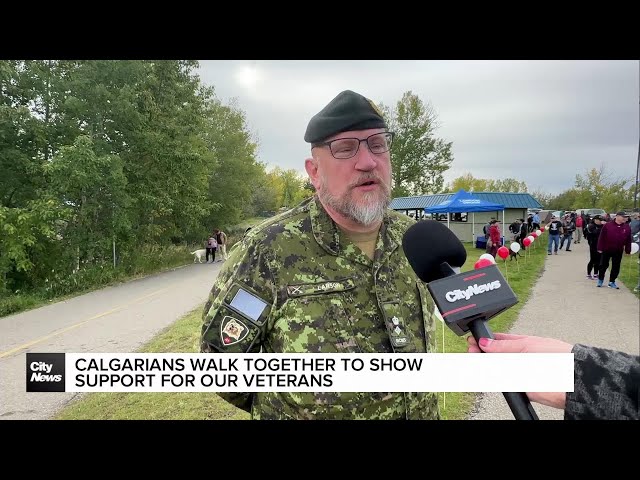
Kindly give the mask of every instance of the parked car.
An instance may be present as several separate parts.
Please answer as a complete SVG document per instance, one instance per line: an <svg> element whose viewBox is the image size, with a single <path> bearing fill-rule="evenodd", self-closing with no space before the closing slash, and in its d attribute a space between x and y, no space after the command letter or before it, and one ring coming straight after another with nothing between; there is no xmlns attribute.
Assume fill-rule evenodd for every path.
<svg viewBox="0 0 640 480"><path fill-rule="evenodd" d="M606 211L602 209L594 208L590 208L586 209L580 209L576 210L577 215L581 215L584 213L585 215L589 214L592 218L595 215L600 215L604 216L606 213Z"/></svg>

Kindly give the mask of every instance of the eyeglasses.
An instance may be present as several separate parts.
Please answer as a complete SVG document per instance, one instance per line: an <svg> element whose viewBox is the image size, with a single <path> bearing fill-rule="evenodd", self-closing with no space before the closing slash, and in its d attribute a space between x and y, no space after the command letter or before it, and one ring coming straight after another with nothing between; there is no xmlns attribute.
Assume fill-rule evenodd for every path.
<svg viewBox="0 0 640 480"><path fill-rule="evenodd" d="M394 132L382 132L370 136L365 139L351 138L340 138L328 142L316 143L312 147L328 146L334 158L339 159L348 159L353 157L358 153L361 142L366 142L371 153L378 155L388 152L391 148L394 136Z"/></svg>

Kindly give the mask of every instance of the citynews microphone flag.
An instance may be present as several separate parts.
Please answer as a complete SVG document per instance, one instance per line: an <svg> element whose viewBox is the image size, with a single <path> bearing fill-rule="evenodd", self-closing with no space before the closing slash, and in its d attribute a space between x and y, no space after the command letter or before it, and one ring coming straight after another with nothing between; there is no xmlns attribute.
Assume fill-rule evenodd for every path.
<svg viewBox="0 0 640 480"><path fill-rule="evenodd" d="M572 353L480 354L456 353L432 353L428 354L406 353L312 353L279 354L257 353L233 354L186 353L26 353L26 392L308 392L572 392L574 388L574 359Z"/></svg>

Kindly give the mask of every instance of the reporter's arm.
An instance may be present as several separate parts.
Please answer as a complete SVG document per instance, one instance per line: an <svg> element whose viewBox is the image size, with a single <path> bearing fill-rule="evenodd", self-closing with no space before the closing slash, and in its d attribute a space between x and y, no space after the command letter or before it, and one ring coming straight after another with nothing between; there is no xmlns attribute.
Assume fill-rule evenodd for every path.
<svg viewBox="0 0 640 480"><path fill-rule="evenodd" d="M541 337L494 333L495 340L481 339L480 347L472 336L467 337L469 353L477 353L483 351L489 353L574 353L574 392L563 393L535 392L527 392L529 400L565 410L565 419L639 419L640 357L620 352L578 344L574 345L555 339Z"/></svg>
<svg viewBox="0 0 640 480"><path fill-rule="evenodd" d="M616 351L576 344L571 351L574 355L575 377L574 392L567 392L565 411L565 419L581 420L640 419L639 407L640 385L640 357Z"/></svg>
<svg viewBox="0 0 640 480"><path fill-rule="evenodd" d="M473 336L467 337L468 347L468 353L480 353L483 351L489 353L570 353L572 348L571 344L559 340L543 337L498 333L494 333L494 340L481 338L479 347ZM555 408L562 409L565 407L566 397L566 392L526 392L530 401L538 403Z"/></svg>

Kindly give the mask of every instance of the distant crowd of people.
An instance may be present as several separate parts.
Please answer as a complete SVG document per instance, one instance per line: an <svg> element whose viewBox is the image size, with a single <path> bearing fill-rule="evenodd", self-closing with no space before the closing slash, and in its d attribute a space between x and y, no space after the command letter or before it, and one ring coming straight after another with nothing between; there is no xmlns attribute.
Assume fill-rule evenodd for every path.
<svg viewBox="0 0 640 480"><path fill-rule="evenodd" d="M640 242L640 213L636 212L630 215L623 211L619 211L613 218L608 215L596 215L592 217L587 214L578 215L574 212L568 213L560 218L553 216L548 226L548 255L558 254L566 243L565 251L570 252L571 243L575 234L575 243L580 243L583 236L589 245L589 259L586 266L586 279L597 280L596 287L602 287L610 264L608 288L619 289L616 281L619 274L622 255L631 253L631 242ZM634 291L640 291L640 280Z"/></svg>
<svg viewBox="0 0 640 480"><path fill-rule="evenodd" d="M630 215L623 211L618 211L615 216L580 214L571 212L559 217L552 215L550 221L545 227L549 235L547 247L548 255L557 255L559 251L571 252L571 244L581 244L583 237L589 245L589 259L586 266L586 278L597 281L597 287L602 287L610 264L608 287L618 289L617 280L623 253L631 253L631 242L640 243L640 212L635 212ZM521 217L508 226L513 241L520 243L522 249L526 248L523 241L530 233L540 228L540 219L537 213L529 215L526 221ZM493 217L483 229L487 243L486 251L495 257L501 242L500 223ZM640 280L634 291L640 291Z"/></svg>
<svg viewBox="0 0 640 480"><path fill-rule="evenodd" d="M516 219L513 223L509 225L508 229L512 236L512 240L520 244L522 249L527 249L523 242L526 237L532 232L541 229L540 216L536 213L528 215L527 221L523 218ZM499 221L492 217L488 223L483 228L487 242L486 252L495 257L498 249L501 245L502 234Z"/></svg>

